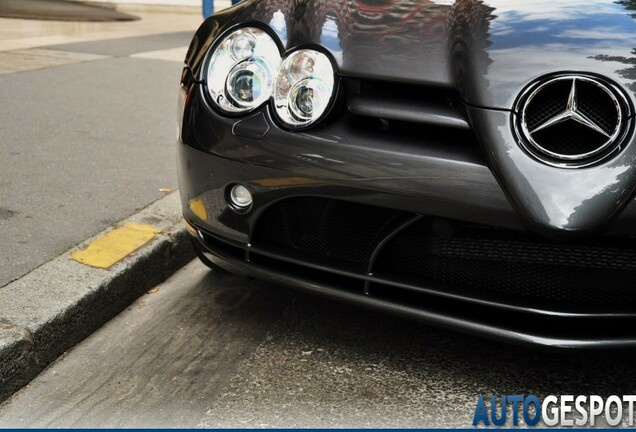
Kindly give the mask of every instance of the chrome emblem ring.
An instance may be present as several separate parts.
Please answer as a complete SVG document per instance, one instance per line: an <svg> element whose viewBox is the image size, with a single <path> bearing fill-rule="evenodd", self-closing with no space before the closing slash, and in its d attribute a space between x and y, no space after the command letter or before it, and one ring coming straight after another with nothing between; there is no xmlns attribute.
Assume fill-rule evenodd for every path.
<svg viewBox="0 0 636 432"><path fill-rule="evenodd" d="M548 163L560 165L589 163L605 157L620 145L626 133L625 121L629 112L629 104L626 98L615 85L594 76L582 74L564 74L538 81L528 87L521 95L515 109L518 116L516 128L522 144L532 153Z"/></svg>

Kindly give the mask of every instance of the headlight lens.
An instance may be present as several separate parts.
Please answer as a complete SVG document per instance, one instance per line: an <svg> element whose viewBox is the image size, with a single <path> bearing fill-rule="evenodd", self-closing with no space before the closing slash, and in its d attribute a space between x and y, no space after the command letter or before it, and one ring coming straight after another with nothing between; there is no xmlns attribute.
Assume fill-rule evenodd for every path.
<svg viewBox="0 0 636 432"><path fill-rule="evenodd" d="M243 28L232 33L225 37L214 51L208 61L206 78L208 90L215 104L222 110L229 113L243 113L258 107L272 96L275 77L279 70L282 61L277 44L265 31L257 28Z"/></svg>
<svg viewBox="0 0 636 432"><path fill-rule="evenodd" d="M265 64L256 60L245 60L232 68L226 80L225 91L227 96L234 107L248 110L268 99L271 94L271 84L272 78Z"/></svg>
<svg viewBox="0 0 636 432"><path fill-rule="evenodd" d="M321 118L329 106L333 95L335 78L335 74L332 64L325 54L312 50L299 50L289 55L282 63L275 85L274 96L276 113L285 124L291 127L306 127Z"/></svg>

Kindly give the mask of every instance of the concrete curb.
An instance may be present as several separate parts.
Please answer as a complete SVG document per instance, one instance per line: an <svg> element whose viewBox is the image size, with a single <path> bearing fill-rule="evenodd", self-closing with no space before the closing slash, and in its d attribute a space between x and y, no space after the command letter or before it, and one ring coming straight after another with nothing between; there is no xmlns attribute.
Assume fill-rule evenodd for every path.
<svg viewBox="0 0 636 432"><path fill-rule="evenodd" d="M174 192L120 223L150 224L161 230L161 234L150 242L107 270L93 268L71 260L70 256L77 248L69 251L0 289L0 403L27 383L54 360L121 311L146 291L164 280L194 257L194 252L181 217L181 210L178 193ZM101 233L77 247L82 247L105 233Z"/></svg>

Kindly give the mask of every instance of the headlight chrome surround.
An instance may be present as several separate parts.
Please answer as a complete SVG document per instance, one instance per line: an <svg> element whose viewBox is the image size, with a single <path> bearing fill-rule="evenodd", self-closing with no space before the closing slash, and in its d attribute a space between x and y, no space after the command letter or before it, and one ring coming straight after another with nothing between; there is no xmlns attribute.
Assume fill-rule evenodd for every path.
<svg viewBox="0 0 636 432"><path fill-rule="evenodd" d="M205 68L205 74L207 90L215 106L225 113L230 114L245 114L257 108L270 99L273 92L274 84L282 59L279 47L273 37L265 31L257 27L243 27L228 34L209 52Z"/></svg>
<svg viewBox="0 0 636 432"><path fill-rule="evenodd" d="M292 129L300 129L308 127L322 119L332 106L336 90L336 75L335 68L330 58L325 53L312 49L298 49L283 57L280 43L273 34L257 26L247 26L229 31L216 42L207 54L203 72L208 94L214 106L225 114L236 115L244 115L258 108L271 99L273 106L272 111L283 126Z"/></svg>
<svg viewBox="0 0 636 432"><path fill-rule="evenodd" d="M331 106L335 90L335 71L331 61L324 53L311 49L302 49L293 52L286 57L280 67L280 71L275 83L274 99L275 111L280 120L286 125L292 128L299 128L306 127L320 120Z"/></svg>

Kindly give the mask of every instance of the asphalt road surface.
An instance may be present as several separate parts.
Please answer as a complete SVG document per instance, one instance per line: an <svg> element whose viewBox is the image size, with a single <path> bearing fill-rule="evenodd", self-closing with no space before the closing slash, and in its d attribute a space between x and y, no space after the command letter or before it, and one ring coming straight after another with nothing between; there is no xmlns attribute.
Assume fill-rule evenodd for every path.
<svg viewBox="0 0 636 432"><path fill-rule="evenodd" d="M0 186L0 287L163 196L159 189L175 189L177 185L175 156L177 92L183 56L195 28L193 24L191 31L43 47L18 51L4 51L0 41ZM137 54L178 48L184 52L173 57L177 61L141 56Z"/></svg>
<svg viewBox="0 0 636 432"><path fill-rule="evenodd" d="M235 276L214 274L197 262L192 262L54 363L35 380L0 407L0 427L418 427L471 427L478 394L633 394L636 385L632 351L612 352L559 352L525 349L466 336Z"/></svg>

